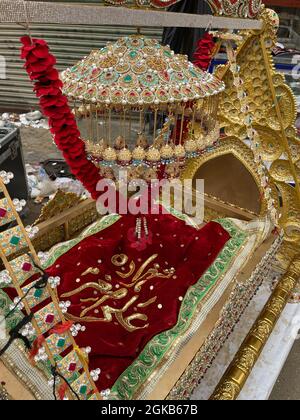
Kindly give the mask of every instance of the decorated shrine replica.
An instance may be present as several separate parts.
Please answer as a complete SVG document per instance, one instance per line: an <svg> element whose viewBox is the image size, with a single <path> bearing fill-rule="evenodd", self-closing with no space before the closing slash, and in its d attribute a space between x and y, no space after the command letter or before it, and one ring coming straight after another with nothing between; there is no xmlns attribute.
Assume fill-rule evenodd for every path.
<svg viewBox="0 0 300 420"><path fill-rule="evenodd" d="M296 136L294 98L283 77L275 72L271 55L278 27L278 16L257 0L208 0L213 12L211 27L219 30L207 34L199 46L195 64L155 40L136 32L89 54L83 60L59 74L55 67L56 61L46 42L30 35L22 37L21 55L43 112L48 118L53 138L73 173L90 193L91 198L82 200L73 194L58 192L45 208L33 227L24 228L18 213L25 204L8 195L7 186L14 174L0 172L0 214L1 238L0 309L5 318L8 338L1 339L1 369L16 386L22 396L38 399L189 399L233 329L239 327L239 318L268 274L276 271L278 280L269 300L220 383L210 399L233 399L237 398L289 298L296 287L300 272L299 245L300 196L299 181L299 141ZM155 207L167 210L162 214L122 214L117 211L101 218L96 209L97 183L104 178L116 181L178 179L205 179L205 215L203 224L192 223L190 217L167 205L157 195ZM1 0L1 22L53 22L66 5L17 1L13 14L9 2ZM176 1L111 1L109 7L75 6L80 24L87 13L106 13L111 16L123 6L124 19L137 16L135 8L143 10L145 20ZM221 46L227 49L228 63L209 74L208 67ZM124 204L124 198L118 190L118 205ZM69 23L66 10L62 22ZM3 398L10 397L3 389Z"/></svg>

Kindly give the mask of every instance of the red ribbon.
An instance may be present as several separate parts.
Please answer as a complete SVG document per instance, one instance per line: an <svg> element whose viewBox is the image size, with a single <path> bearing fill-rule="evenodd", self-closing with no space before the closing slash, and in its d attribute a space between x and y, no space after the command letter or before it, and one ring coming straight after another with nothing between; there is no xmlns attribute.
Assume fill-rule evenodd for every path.
<svg viewBox="0 0 300 420"><path fill-rule="evenodd" d="M42 335L40 335L34 342L31 350L29 354L29 359L32 364L34 364L34 358L38 353L40 349L44 343L45 341L45 337Z"/></svg>
<svg viewBox="0 0 300 420"><path fill-rule="evenodd" d="M66 382L63 382L60 386L58 390L59 399L62 400L64 400L68 386Z"/></svg>
<svg viewBox="0 0 300 420"><path fill-rule="evenodd" d="M57 325L52 329L50 330L49 335L53 334L57 334L59 335L63 334L68 331L70 330L73 325L73 322L71 321L66 321L66 322L59 325Z"/></svg>

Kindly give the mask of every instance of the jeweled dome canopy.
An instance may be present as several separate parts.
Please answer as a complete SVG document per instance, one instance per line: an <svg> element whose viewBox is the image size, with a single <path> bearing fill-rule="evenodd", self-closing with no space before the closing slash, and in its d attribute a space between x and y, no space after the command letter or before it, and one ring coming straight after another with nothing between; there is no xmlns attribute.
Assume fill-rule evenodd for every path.
<svg viewBox="0 0 300 420"><path fill-rule="evenodd" d="M129 106L133 108L138 106L149 107L163 104L184 103L219 94L224 88L224 84L214 76L201 70L188 61L186 56L174 54L169 46L162 46L156 39L147 39L140 36L133 36L120 38L116 43L110 43L101 50L92 51L90 55L73 67L63 72L62 77L64 84L64 91L70 98L88 103Z"/></svg>

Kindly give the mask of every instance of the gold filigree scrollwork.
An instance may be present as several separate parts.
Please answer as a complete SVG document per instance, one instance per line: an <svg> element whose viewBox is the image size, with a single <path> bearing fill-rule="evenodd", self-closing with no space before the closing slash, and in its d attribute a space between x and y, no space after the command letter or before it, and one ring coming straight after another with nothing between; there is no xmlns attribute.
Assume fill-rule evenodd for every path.
<svg viewBox="0 0 300 420"><path fill-rule="evenodd" d="M236 396L236 395L240 393L240 388L238 384L232 380L225 380L216 391L214 397L215 400L226 400L231 401L235 400Z"/></svg>
<svg viewBox="0 0 300 420"><path fill-rule="evenodd" d="M284 76L276 72L271 53L277 39L277 32L279 25L278 15L272 10L266 9L260 14L264 22L264 27L262 31L242 31L238 33L244 37L243 42L238 42L237 61L240 77L244 84L244 89L248 98L249 107L253 120L253 127L259 134L258 150L262 158L270 169L267 174L270 182L277 187L273 192L282 203L279 213L281 213L279 224L284 229L286 241L294 242L300 245L300 161L299 157L300 147L300 142L297 138L295 129L296 109L295 99L291 90L286 84ZM241 144L244 137L246 128L244 124L244 116L238 96L238 90L229 66L229 65L217 67L216 74L225 82L226 88L222 95L220 103L220 122L228 137L220 141L226 144L227 138L233 135L240 139ZM232 145L228 143L228 151ZM295 187L288 184L295 183Z"/></svg>
<svg viewBox="0 0 300 420"><path fill-rule="evenodd" d="M252 333L254 337L255 337L261 341L264 342L271 333L272 329L272 326L269 321L264 320L260 320L256 323L258 324L252 329Z"/></svg>
<svg viewBox="0 0 300 420"><path fill-rule="evenodd" d="M281 297L275 296L271 298L271 299L268 303L266 309L270 312L276 317L279 317L285 305L285 302Z"/></svg>
<svg viewBox="0 0 300 420"><path fill-rule="evenodd" d="M121 267L125 265L128 261L128 256L124 254L116 254L118 255L113 256L111 260L113 265L118 266L116 267Z"/></svg>
<svg viewBox="0 0 300 420"><path fill-rule="evenodd" d="M255 355L256 355L255 351L251 348L244 348L246 349L242 350L238 357L236 361L236 366L245 372L252 369L255 363Z"/></svg>

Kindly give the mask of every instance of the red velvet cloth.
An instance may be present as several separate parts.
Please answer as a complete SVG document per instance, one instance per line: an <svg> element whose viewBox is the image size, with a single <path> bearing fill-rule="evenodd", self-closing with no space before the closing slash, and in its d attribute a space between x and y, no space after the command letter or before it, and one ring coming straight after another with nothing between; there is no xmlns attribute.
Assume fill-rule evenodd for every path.
<svg viewBox="0 0 300 420"><path fill-rule="evenodd" d="M58 259L48 271L51 275L59 275L62 280L58 291L61 301L70 300L72 304L67 313L78 317L83 309L93 303L82 303L79 299L100 298L104 295L92 288L86 289L72 297L63 298L62 295L83 285L88 282L96 282L100 279L105 280L105 275L110 275L114 292L116 284L125 283L130 285L133 275L123 281L115 272L122 269L113 265L111 259L114 255L122 253L128 256L125 273L129 271L129 262L134 261L137 269L152 255L159 254L149 268L156 264L160 265L160 273L164 269L173 267L176 271L170 278L153 278L144 284L139 294L130 288L127 296L119 300L110 299L100 306L108 305L120 309L134 296L139 295L139 299L124 313L124 318L137 313L147 314L148 321L137 320L131 321L134 326L142 326L149 323L149 327L130 332L118 323L114 314L111 322L79 322L86 327L86 331L79 334L76 340L80 347L91 346L90 369L101 368L102 372L98 384L99 390L111 387L123 371L133 362L149 341L156 335L176 325L180 308L182 303L180 297L184 297L189 287L197 282L200 277L213 262L231 236L218 223L212 222L197 230L169 214L162 216L147 216L148 224L152 243L144 250L139 252L133 247L132 234L137 217L130 215L123 217L112 226L84 240ZM137 307L138 303L143 303L156 296L156 302L143 309ZM85 276L81 274L91 267L100 269L99 275L89 274ZM99 305L99 313L89 312L87 316L103 318L103 313Z"/></svg>

